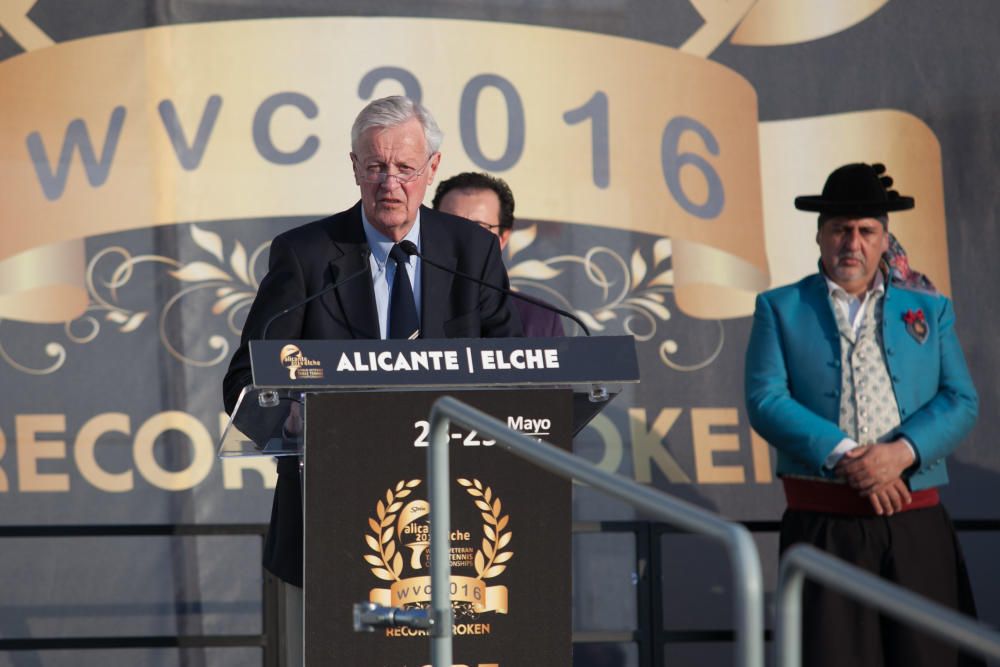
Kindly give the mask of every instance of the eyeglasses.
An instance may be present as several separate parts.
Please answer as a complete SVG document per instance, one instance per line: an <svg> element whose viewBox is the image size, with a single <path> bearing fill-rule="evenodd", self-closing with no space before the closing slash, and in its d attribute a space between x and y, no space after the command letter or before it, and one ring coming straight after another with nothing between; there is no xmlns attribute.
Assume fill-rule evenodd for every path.
<svg viewBox="0 0 1000 667"><path fill-rule="evenodd" d="M493 232L501 227L499 224L490 224L483 222L477 222L477 224L488 231Z"/></svg>
<svg viewBox="0 0 1000 667"><path fill-rule="evenodd" d="M361 179L368 183L384 183L391 178L396 180L398 184L403 184L412 182L421 176L426 169L434 155L432 154L419 169L405 168L400 169L397 173L389 173L384 165L372 165L361 170L360 175Z"/></svg>

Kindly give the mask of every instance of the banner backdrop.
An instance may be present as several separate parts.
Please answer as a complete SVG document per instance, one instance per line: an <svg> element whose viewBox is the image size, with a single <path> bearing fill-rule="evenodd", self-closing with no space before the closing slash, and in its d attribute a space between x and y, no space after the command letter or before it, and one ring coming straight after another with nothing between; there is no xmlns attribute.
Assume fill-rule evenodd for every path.
<svg viewBox="0 0 1000 667"><path fill-rule="evenodd" d="M849 161L885 162L900 192L916 196L917 208L892 216L891 227L916 267L955 300L959 333L982 399L979 425L956 456L945 498L956 518L997 518L1000 458L988 435L997 430L996 268L999 163L992 137L1000 104L1000 53L990 28L1000 24L1000 7L985 0L964 2L960 11L926 0L806 4L776 0L636 2L598 7L582 0L547 3L382 3L375 9L353 1L131 3L18 0L0 6L0 499L6 525L170 522L260 522L266 518L276 474L269 461L216 460L214 449L223 423L220 382L277 233L352 205L359 196L350 171L349 125L372 98L402 92L427 104L445 132L440 177L468 170L487 171L506 179L516 195L518 224L505 254L513 286L576 312L595 333L636 336L643 383L625 392L575 440L575 450L605 468L699 503L738 520L775 520L784 506L768 448L749 428L742 399L743 358L755 294L816 271L815 218L792 208L794 196L819 192L827 172ZM110 597L94 612L94 590L39 589L5 574L1 637L177 631L255 632L257 547L230 540L171 542L156 561L104 540L85 544L72 564L42 541L8 539L0 551L0 572L42 572L54 582L105 569L151 581L141 622L128 609L140 601L125 583L103 584ZM576 595L597 601L574 615L578 630L616 630L622 604L580 576ZM964 538L986 619L1000 620L985 560L998 543L992 533ZM706 627L723 627L727 603L706 593L727 577L721 573L695 574L677 595L708 596ZM634 519L630 508L577 488L575 519ZM216 592L230 602L218 607L180 608L176 600ZM584 573L604 562L593 547L577 546ZM252 579L232 584L233 561L242 557ZM681 629L700 622L696 613L676 620ZM633 567L619 554L614 567Z"/></svg>

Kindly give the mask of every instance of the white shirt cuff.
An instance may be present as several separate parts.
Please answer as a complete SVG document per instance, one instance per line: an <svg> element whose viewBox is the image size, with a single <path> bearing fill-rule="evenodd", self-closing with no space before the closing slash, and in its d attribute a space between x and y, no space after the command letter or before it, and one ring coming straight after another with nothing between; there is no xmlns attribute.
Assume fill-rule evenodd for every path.
<svg viewBox="0 0 1000 667"><path fill-rule="evenodd" d="M899 440L905 444L908 448L910 452L913 457L913 463L917 462L918 458L914 447L912 443L904 436L899 436Z"/></svg>
<svg viewBox="0 0 1000 667"><path fill-rule="evenodd" d="M859 446L857 442L849 438L843 438L826 458L824 462L824 467L828 469L833 469L841 459L845 453Z"/></svg>

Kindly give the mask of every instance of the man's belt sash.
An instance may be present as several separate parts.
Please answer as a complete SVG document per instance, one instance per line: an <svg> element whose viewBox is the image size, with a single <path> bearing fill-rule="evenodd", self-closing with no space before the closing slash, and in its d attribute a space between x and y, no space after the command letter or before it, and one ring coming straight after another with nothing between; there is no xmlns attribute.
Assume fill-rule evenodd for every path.
<svg viewBox="0 0 1000 667"><path fill-rule="evenodd" d="M860 496L857 491L846 484L817 479L790 477L782 477L788 509L802 511L859 516L874 516L875 512L868 497ZM938 490L933 488L910 493L913 500L898 511L908 511L936 506L940 501Z"/></svg>

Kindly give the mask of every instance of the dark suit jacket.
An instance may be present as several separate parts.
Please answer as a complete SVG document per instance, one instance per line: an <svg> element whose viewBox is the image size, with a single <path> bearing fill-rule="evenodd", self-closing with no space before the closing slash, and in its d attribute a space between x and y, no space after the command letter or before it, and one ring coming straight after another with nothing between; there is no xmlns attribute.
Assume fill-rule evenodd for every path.
<svg viewBox="0 0 1000 667"><path fill-rule="evenodd" d="M560 315L530 302L515 298L511 300L518 312L522 324L524 336L529 337L561 337L565 335Z"/></svg>
<svg viewBox="0 0 1000 667"><path fill-rule="evenodd" d="M233 356L223 385L226 410L231 413L242 388L252 382L247 341L261 338L266 321L273 315L331 284L357 272L365 266L367 243L361 220L361 202L351 209L288 231L276 237L271 245L268 272L261 283L243 329L241 344ZM421 337L426 338L464 338L521 336L521 322L505 295L421 262ZM365 272L331 292L275 320L268 331L268 339L378 339L380 334L371 273ZM421 207L421 251L429 259L499 287L510 288L496 237L463 219ZM280 460L270 527L264 549L264 566L284 581L302 586L302 513L298 461L292 456Z"/></svg>

